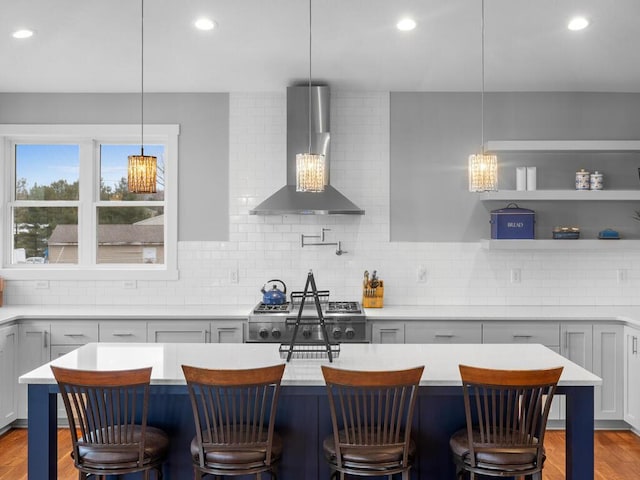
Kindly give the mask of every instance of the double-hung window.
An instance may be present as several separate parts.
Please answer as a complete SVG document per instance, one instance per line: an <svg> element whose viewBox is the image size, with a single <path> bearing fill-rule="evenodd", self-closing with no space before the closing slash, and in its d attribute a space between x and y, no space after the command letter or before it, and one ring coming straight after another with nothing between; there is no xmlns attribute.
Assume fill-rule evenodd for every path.
<svg viewBox="0 0 640 480"><path fill-rule="evenodd" d="M2 213L2 275L8 278L139 279L177 278L177 145L179 129L177 125L145 125L145 155L157 156L157 177L156 194L129 193L127 182L128 155L140 155L140 126L128 125L0 125L0 164L3 174L1 186Z"/></svg>

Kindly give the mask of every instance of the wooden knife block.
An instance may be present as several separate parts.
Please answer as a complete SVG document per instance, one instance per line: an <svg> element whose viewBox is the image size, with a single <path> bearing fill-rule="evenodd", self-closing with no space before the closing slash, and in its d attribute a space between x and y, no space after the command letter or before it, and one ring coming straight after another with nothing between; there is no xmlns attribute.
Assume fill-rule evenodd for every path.
<svg viewBox="0 0 640 480"><path fill-rule="evenodd" d="M383 308L384 286L384 281L379 281L377 288L367 288L363 287L362 304L364 308Z"/></svg>

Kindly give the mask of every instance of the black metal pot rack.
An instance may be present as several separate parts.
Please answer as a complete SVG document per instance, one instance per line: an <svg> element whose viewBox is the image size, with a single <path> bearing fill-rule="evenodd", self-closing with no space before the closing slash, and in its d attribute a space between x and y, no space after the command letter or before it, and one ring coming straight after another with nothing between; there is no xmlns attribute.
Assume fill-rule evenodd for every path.
<svg viewBox="0 0 640 480"><path fill-rule="evenodd" d="M318 291L312 270L311 269L308 273L304 289L301 295L301 299L295 323L291 341L289 345L281 344L280 351L281 355L286 353L286 361L289 362L293 358L328 358L331 363L339 353L339 344L331 344L326 330L325 322L320 303L320 297L325 295L327 291ZM304 324L317 323L320 327L325 345L311 344L300 344L296 342L297 336L302 319L302 315L307 298L313 298L316 310L317 318L313 319L305 318Z"/></svg>

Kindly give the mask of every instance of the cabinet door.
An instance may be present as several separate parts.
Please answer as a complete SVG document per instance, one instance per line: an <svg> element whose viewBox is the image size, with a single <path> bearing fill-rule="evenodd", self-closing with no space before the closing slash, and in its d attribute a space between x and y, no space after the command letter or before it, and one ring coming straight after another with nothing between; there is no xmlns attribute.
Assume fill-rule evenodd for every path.
<svg viewBox="0 0 640 480"><path fill-rule="evenodd" d="M629 327L625 327L625 348L624 353L625 357L624 372L624 420L632 426L636 431L640 429L640 356L639 350L640 334L640 330Z"/></svg>
<svg viewBox="0 0 640 480"><path fill-rule="evenodd" d="M623 373L624 343L624 327L620 325L593 325L593 373L601 377L603 381L602 385L595 387L595 418L605 420L623 420L623 385L624 377Z"/></svg>
<svg viewBox="0 0 640 480"><path fill-rule="evenodd" d="M405 326L403 322L377 322L372 324L372 333L371 338L373 343L387 344L392 343L404 343L405 339L405 332L404 328Z"/></svg>
<svg viewBox="0 0 640 480"><path fill-rule="evenodd" d="M18 328L18 343L19 347L18 360L18 376L22 375L50 361L50 338L49 334L50 326L49 322L39 322L23 321ZM18 419L27 419L27 385L19 383L18 388Z"/></svg>
<svg viewBox="0 0 640 480"><path fill-rule="evenodd" d="M18 344L18 327L14 325L0 328L0 430L8 425L17 418L17 366Z"/></svg>
<svg viewBox="0 0 640 480"><path fill-rule="evenodd" d="M561 355L591 372L593 368L593 328L592 324L580 324L569 323L561 325Z"/></svg>
<svg viewBox="0 0 640 480"><path fill-rule="evenodd" d="M209 321L177 321L175 322L149 322L147 325L147 338L150 343L205 343L208 341L209 327Z"/></svg>
<svg viewBox="0 0 640 480"><path fill-rule="evenodd" d="M482 343L482 326L480 322L424 321L405 322L405 337L406 343Z"/></svg>
<svg viewBox="0 0 640 480"><path fill-rule="evenodd" d="M244 321L216 321L211 323L211 343L242 343L244 338Z"/></svg>
<svg viewBox="0 0 640 480"><path fill-rule="evenodd" d="M99 342L130 343L147 343L147 325L145 321L127 320L129 321L101 321L99 324Z"/></svg>

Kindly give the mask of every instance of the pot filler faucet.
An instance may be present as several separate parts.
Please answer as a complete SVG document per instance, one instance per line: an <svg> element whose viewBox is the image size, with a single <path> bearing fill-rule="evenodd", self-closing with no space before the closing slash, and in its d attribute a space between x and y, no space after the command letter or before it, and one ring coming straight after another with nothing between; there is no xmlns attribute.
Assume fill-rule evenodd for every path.
<svg viewBox="0 0 640 480"><path fill-rule="evenodd" d="M321 228L321 235L307 235L301 234L301 247L310 246L336 246L336 255L341 255L348 252L341 249L341 241L333 242L325 242L325 232L331 230L327 228ZM305 243L305 238L315 238L320 239L320 242L309 242Z"/></svg>

